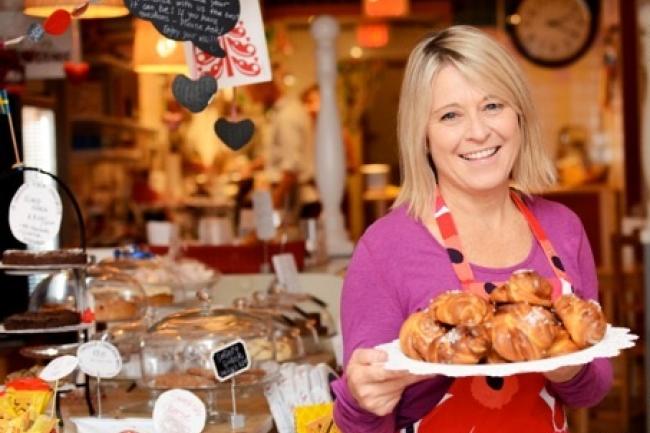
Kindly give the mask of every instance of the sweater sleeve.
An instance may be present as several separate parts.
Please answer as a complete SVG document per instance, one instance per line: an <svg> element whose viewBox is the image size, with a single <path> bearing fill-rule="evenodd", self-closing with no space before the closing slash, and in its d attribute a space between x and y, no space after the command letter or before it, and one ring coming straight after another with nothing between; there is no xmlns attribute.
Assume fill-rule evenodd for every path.
<svg viewBox="0 0 650 433"><path fill-rule="evenodd" d="M591 407L599 403L605 396L611 387L613 376L611 362L606 358L599 358L585 365L577 375L569 381L561 383L555 383L549 382L549 388L567 405L571 407ZM576 216L577 230L579 234L577 248L577 267L580 275L573 275L576 293L583 299L598 299L598 282L594 260L591 248L582 225Z"/></svg>
<svg viewBox="0 0 650 433"><path fill-rule="evenodd" d="M344 366L348 363L353 351L358 348L370 348L397 338L402 323L407 312L403 311L396 286L387 280L386 264L378 263L366 242L362 239L358 244L347 271L341 299L341 327L344 346ZM404 425L417 420L435 405L449 385L449 381L443 378L424 381L410 387L404 394L397 410L383 418L361 409L348 390L345 375L332 384L332 389L336 397L334 411L334 418L337 425L343 432L366 433L391 433ZM422 399L422 395L429 395L427 399Z"/></svg>

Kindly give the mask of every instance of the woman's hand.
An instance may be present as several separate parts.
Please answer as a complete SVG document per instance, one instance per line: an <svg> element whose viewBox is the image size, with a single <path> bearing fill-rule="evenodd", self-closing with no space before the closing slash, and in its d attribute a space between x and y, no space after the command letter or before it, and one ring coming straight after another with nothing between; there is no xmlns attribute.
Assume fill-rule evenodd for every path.
<svg viewBox="0 0 650 433"><path fill-rule="evenodd" d="M578 365L574 366L569 366L561 367L555 370L543 373L548 380L558 383L566 382L570 380L578 374L584 366L582 365Z"/></svg>
<svg viewBox="0 0 650 433"><path fill-rule="evenodd" d="M414 375L405 371L388 371L383 368L383 363L387 361L387 354L380 350L359 348L353 352L346 369L346 375L348 388L360 407L378 416L384 416L392 412L399 401L405 388L410 385L433 376Z"/></svg>

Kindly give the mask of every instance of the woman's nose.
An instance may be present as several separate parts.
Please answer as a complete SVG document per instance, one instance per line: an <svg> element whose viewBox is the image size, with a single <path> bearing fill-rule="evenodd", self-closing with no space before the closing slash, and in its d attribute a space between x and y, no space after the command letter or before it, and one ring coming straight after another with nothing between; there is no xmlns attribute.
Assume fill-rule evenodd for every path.
<svg viewBox="0 0 650 433"><path fill-rule="evenodd" d="M481 143L485 141L488 137L490 133L490 129L485 119L483 119L480 115L468 116L468 127L466 135L467 139L473 141Z"/></svg>

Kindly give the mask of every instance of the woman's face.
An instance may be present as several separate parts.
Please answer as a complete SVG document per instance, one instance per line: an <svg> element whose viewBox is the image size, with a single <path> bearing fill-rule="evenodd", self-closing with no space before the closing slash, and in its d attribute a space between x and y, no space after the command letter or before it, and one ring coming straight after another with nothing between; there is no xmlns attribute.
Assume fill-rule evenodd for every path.
<svg viewBox="0 0 650 433"><path fill-rule="evenodd" d="M469 83L454 66L444 66L432 82L432 109L427 128L428 145L436 168L438 182L441 186L471 193L487 192L499 188L508 188L509 176L520 149L520 130L516 113L505 101Z"/></svg>

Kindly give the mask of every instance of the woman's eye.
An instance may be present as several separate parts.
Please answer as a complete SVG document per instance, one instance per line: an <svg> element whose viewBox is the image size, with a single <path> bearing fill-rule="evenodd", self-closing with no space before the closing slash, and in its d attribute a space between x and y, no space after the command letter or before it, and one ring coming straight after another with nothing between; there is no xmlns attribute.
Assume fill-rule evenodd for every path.
<svg viewBox="0 0 650 433"><path fill-rule="evenodd" d="M452 120L456 118L457 116L457 114L453 112L448 112L441 116L441 120L443 121L448 120Z"/></svg>
<svg viewBox="0 0 650 433"><path fill-rule="evenodd" d="M504 106L504 104L503 103L493 102L485 105L485 107L484 107L486 111L497 111L501 110Z"/></svg>

